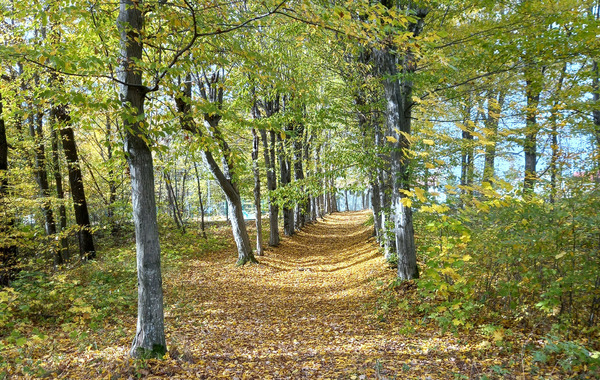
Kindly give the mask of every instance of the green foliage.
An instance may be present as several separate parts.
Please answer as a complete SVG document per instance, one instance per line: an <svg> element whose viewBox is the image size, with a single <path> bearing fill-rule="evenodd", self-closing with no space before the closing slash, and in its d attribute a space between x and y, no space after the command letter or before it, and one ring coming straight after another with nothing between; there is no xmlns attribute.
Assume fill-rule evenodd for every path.
<svg viewBox="0 0 600 380"><path fill-rule="evenodd" d="M600 265L600 257L596 254L598 217L595 211L600 205L595 191L580 193L552 204L536 199L523 200L509 195L474 201L473 206L453 212L442 214L427 212L416 213L417 227L424 231L419 240L419 247L425 266L419 286L422 295L438 301L430 316L445 326L458 326L473 327L473 319L497 318L529 325L537 324L549 329L552 322L558 323L568 330L597 331L595 316L600 288L597 288L597 269Z"/></svg>
<svg viewBox="0 0 600 380"><path fill-rule="evenodd" d="M588 376L593 377L600 372L600 352L596 351L590 351L579 343L570 341L565 341L558 337L550 335L546 337L546 341L541 348L532 351L533 361L544 364L549 363L556 363L564 372L577 372L581 378Z"/></svg>

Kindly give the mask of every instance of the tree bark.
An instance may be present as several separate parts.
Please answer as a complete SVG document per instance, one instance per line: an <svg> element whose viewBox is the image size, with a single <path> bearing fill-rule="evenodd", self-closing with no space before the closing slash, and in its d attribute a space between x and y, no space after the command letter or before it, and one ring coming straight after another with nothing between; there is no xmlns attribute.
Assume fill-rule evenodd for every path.
<svg viewBox="0 0 600 380"><path fill-rule="evenodd" d="M38 113L31 117L30 124L30 134L35 139L37 144L35 148L35 171L36 179L38 183L43 200L42 209L44 214L46 234L52 238L56 235L56 225L52 208L49 198L51 195L46 167L46 162L45 147L43 139L43 113ZM57 249L52 241L50 247L54 260L54 265L59 265L64 263L64 259L61 255L61 250Z"/></svg>
<svg viewBox="0 0 600 380"><path fill-rule="evenodd" d="M142 33L144 20L142 0L120 0L120 9L117 24L120 31L120 55L121 65L118 75L120 83L120 96L124 111L123 123L125 132L124 148L129 167L131 178L133 217L136 235L137 267L138 277L138 315L136 333L130 353L135 357L160 357L167 352L164 330L163 298L159 240L154 187L154 171L152 154L146 138L144 107L145 97L148 90L142 83L142 73L135 63L143 59Z"/></svg>
<svg viewBox="0 0 600 380"><path fill-rule="evenodd" d="M60 256L67 260L69 256L68 238L65 234L67 226L67 220L66 209L64 201L64 192L60 167L60 163L58 143L58 137L54 127L51 131L52 164L52 166L55 182L56 193L59 200L59 241L60 239L59 248L61 251ZM55 117L55 107L51 112L51 119Z"/></svg>
<svg viewBox="0 0 600 380"><path fill-rule="evenodd" d="M485 120L486 134L486 139L485 158L482 182L490 182L495 174L495 162L497 147L498 135L498 131L500 116L504 102L505 96L505 90L500 90L497 94L491 91L488 93L487 102L487 115Z"/></svg>
<svg viewBox="0 0 600 380"><path fill-rule="evenodd" d="M198 193L199 203L201 215L201 229L202 235L204 239L207 239L205 228L205 213L202 196L202 195L199 172L198 169L197 164L194 160L194 166L196 177Z"/></svg>
<svg viewBox="0 0 600 380"><path fill-rule="evenodd" d="M70 116L65 106L58 106L56 112L56 117L61 126L60 132L63 148L68 165L69 182L74 206L75 217L78 228L78 236L80 252L80 258L83 260L90 260L96 257L87 204L83 182L83 178L80 167L78 154L73 129L69 126L71 122Z"/></svg>
<svg viewBox="0 0 600 380"><path fill-rule="evenodd" d="M181 215L181 210L180 210L176 194L173 188L171 177L166 169L164 172L165 185L167 192L167 197L172 213L174 221L178 229L185 233L185 227L182 220Z"/></svg>
<svg viewBox="0 0 600 380"><path fill-rule="evenodd" d="M296 181L300 181L304 180L303 159L303 150L304 126L299 122L294 129L294 140L293 144L294 148L294 178ZM300 184L302 198L298 200L296 210L295 224L296 229L304 228L306 211L309 207L307 205L308 199L305 195L304 186Z"/></svg>
<svg viewBox="0 0 600 380"><path fill-rule="evenodd" d="M278 141L279 150L278 155L280 170L280 187L283 188L291 183L291 165L290 160L287 156L285 149L285 143L283 138L279 134ZM294 210L288 206L287 203L283 206L284 234L287 236L292 236L294 232ZM290 125L286 126L286 131L291 131Z"/></svg>
<svg viewBox="0 0 600 380"><path fill-rule="evenodd" d="M380 197L380 192L379 185L376 178L371 178L370 182L371 192L370 190L371 199L371 203L374 221L374 229L373 234L376 238L378 242L381 242L381 220Z"/></svg>
<svg viewBox="0 0 600 380"><path fill-rule="evenodd" d="M266 172L267 182L267 188L270 193L277 188L275 168L275 156L274 147L275 139L274 132L270 131L269 135L270 139L270 145L267 136L267 131L261 128L260 132L263 145L263 152L267 173ZM278 205L274 202L271 195L269 195L269 225L270 231L269 246L278 246L280 241L278 223L279 209Z"/></svg>
<svg viewBox="0 0 600 380"><path fill-rule="evenodd" d="M255 217L257 234L256 241L256 253L259 257L263 255L262 240L262 220L261 199L260 172L258 164L259 146L260 141L256 130L253 126L252 131L253 141L252 160L254 180L254 190L253 188L255 205Z"/></svg>
<svg viewBox="0 0 600 380"><path fill-rule="evenodd" d="M567 64L564 62L557 84L555 98L550 117L549 122L551 126L551 139L552 141L551 146L552 154L549 171L551 176L550 183L550 194L549 199L550 203L554 203L556 198L557 190L557 179L559 172L559 168L558 164L560 153L558 137L558 114L559 110L558 105L567 68Z"/></svg>
<svg viewBox="0 0 600 380"><path fill-rule="evenodd" d="M537 161L537 136L540 130L540 126L537 121L538 109L542 87L539 78L536 78L538 74L534 69L527 69L525 72L526 88L525 87L527 105L526 106L525 133L523 146L525 159L524 171L523 194L532 194L534 190L537 179L536 167Z"/></svg>
<svg viewBox="0 0 600 380"><path fill-rule="evenodd" d="M253 263L257 262L252 250L244 219L240 193L237 186L232 177L234 166L231 149L223 137L219 125L221 117L218 113L204 113L204 119L210 126L210 130L222 153L223 169L219 167L212 153L208 148L202 151L205 162L226 196L228 216L232 227L232 232L238 251L237 265L243 265L249 262ZM191 111L191 106L189 100L192 96L191 78L187 76L183 91L175 97L175 100L180 117L182 128L202 138L203 132L195 124ZM200 91L204 99L216 105L220 108L223 101L223 90L219 85L220 75L218 71L212 74L212 78L205 83L200 84Z"/></svg>
<svg viewBox="0 0 600 380"><path fill-rule="evenodd" d="M419 274L416 259L412 213L411 209L404 200L407 196L404 191L410 191L409 158L410 141L407 136L411 134L411 116L413 84L409 76L416 71L416 59L410 48L405 52L401 62L402 72L398 72L398 58L391 45L376 51L376 63L383 80L384 94L386 102L386 108L385 117L387 133L394 138L391 143L391 161L392 207L398 267L398 279L407 280L418 278ZM414 9L416 21L409 24L408 28L414 37L419 35L423 26L423 20L429 12L425 9L418 8Z"/></svg>
<svg viewBox="0 0 600 380"><path fill-rule="evenodd" d="M108 171L108 177L109 195L107 209L107 214L109 222L111 226L111 234L113 237L117 235L119 230L117 222L115 218L115 205L117 198L117 187L115 179L115 174L112 163L111 164ZM111 137L112 133L110 119L107 114L106 121L106 134L105 141L107 149L107 161L111 162L113 158L113 147Z"/></svg>
<svg viewBox="0 0 600 380"><path fill-rule="evenodd" d="M461 150L461 176L460 181L462 194L461 203L463 207L471 202L473 191L472 191L474 167L474 148L473 144L474 136L473 134L474 130L474 124L471 120L471 107L470 105L464 110L464 119L462 131Z"/></svg>
<svg viewBox="0 0 600 380"><path fill-rule="evenodd" d="M593 81L593 104L595 104L593 111L594 135L595 133L596 143L597 149L600 150L600 71L598 66L598 62L594 59L592 70L594 74ZM596 152L596 157L598 157L598 164L600 168L600 153ZM600 9L598 12L600 13Z"/></svg>

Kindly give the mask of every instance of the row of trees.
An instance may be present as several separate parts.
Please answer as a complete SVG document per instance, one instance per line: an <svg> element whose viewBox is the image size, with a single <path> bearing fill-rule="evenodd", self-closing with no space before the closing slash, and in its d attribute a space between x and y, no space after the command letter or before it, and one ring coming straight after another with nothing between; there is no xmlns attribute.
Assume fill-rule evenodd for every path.
<svg viewBox="0 0 600 380"><path fill-rule="evenodd" d="M598 4L591 1L531 1L508 3L480 0L463 3L383 0L378 2L276 1L215 3L180 0L158 2L121 0L118 9L113 4L36 2L3 3L0 144L1 260L3 285L9 282L24 252L37 252L36 226L28 227L29 219L43 220L51 254L55 266L65 262L69 236L68 215L74 215L82 260L96 257L90 213L114 234L130 218L121 210L131 208L135 228L138 270L138 324L132 356L161 355L166 351L163 321L157 189L167 199L175 225L186 228L180 211L190 198L179 194L169 167L183 159L194 168L204 233L204 207L200 173L209 172L224 194L238 254L238 265L256 261L262 252L262 198L268 197L270 246L280 243L279 214L283 220L283 234L288 235L336 208L337 189L370 190L375 234L387 260L398 266L398 279L409 280L419 277L415 237L414 206L424 213L452 215L490 209L487 203L511 194L519 199L554 204L575 191L569 178L578 175L586 184L584 192L595 191L600 124L597 53ZM252 244L243 218L243 198L254 200L258 234L256 244ZM444 263L427 261L425 270L448 274ZM61 167L67 165L71 203L66 200ZM131 187L131 204L124 198L127 185Z"/></svg>

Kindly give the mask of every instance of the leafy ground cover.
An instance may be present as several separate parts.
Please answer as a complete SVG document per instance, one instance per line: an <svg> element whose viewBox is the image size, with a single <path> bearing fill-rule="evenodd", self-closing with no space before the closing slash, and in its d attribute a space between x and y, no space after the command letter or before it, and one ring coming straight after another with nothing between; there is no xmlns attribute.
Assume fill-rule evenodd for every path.
<svg viewBox="0 0 600 380"><path fill-rule="evenodd" d="M459 326L445 330L425 312L435 300L424 297L414 282L394 285L395 272L386 266L371 235L372 228L366 225L368 212L335 214L309 226L276 248L268 248L258 265L235 267L235 249L226 227L214 228L207 242L193 234L163 233L162 244L164 260L165 317L169 352L163 360L133 361L127 354L135 330L136 302L134 254L132 241L125 241L125 247L107 247L102 259L58 274L27 272L11 288L1 291L0 324L2 328L0 378L189 378L276 379L320 378L343 379L388 379L583 378L595 378L598 358L580 345L489 321L474 322L471 327Z"/></svg>

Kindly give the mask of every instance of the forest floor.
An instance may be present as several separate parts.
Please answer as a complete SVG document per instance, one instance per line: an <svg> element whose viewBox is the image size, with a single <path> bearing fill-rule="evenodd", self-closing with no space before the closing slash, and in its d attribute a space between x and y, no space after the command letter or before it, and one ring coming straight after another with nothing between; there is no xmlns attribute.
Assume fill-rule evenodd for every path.
<svg viewBox="0 0 600 380"><path fill-rule="evenodd" d="M413 284L394 290L394 299L409 300L399 306L384 296L386 287L394 278L395 272L386 266L371 235L372 227L365 226L368 212L337 213L306 227L291 238L284 238L279 247L267 249L259 264L235 267L235 247L229 238L210 252L198 253L193 241L168 243L179 236L175 231L162 237L163 255L180 254L164 262L165 322L169 354L162 360L133 361L128 354L135 327L135 305L115 307L101 320L91 323L101 306L86 306L87 298L71 300L70 312L82 315L55 324L32 321L29 329L21 327L21 334L28 338L4 352L5 376L9 378L192 378L263 379L405 379L536 378L525 366L520 344L508 350L491 337L472 331L446 333L414 311L418 302ZM545 378L558 377L551 368L539 372ZM118 265L104 272L118 274ZM127 259L132 260L132 250L129 246ZM120 290L114 289L105 293L106 297ZM86 284L67 279L80 287ZM136 299L130 292L126 300ZM223 236L231 232L221 229Z"/></svg>

